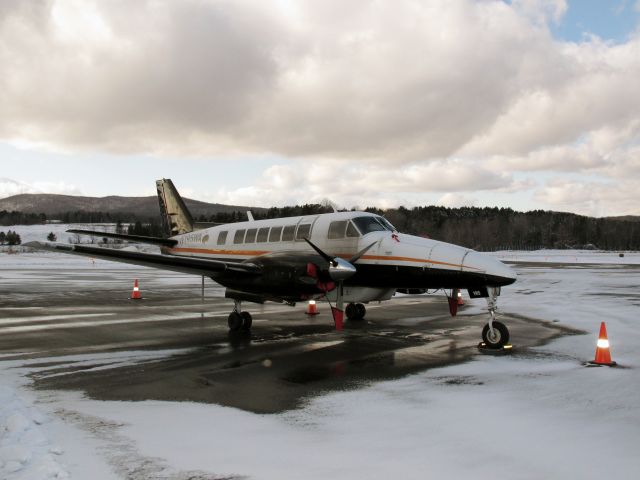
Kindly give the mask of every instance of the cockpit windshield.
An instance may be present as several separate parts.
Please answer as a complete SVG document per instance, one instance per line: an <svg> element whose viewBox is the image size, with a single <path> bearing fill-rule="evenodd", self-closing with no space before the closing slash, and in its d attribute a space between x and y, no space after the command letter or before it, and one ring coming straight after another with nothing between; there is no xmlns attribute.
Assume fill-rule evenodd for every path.
<svg viewBox="0 0 640 480"><path fill-rule="evenodd" d="M387 220L381 217L375 216L364 216L360 217L353 218L354 223L360 231L363 236L371 232L378 231L394 231L395 229Z"/></svg>

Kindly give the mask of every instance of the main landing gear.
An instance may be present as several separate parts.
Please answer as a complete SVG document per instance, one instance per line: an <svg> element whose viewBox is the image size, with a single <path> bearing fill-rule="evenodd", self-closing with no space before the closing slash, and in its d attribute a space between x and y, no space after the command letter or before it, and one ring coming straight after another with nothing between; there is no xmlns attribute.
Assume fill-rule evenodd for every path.
<svg viewBox="0 0 640 480"><path fill-rule="evenodd" d="M345 313L349 321L362 321L366 314L366 309L363 303L349 303L345 309Z"/></svg>
<svg viewBox="0 0 640 480"><path fill-rule="evenodd" d="M246 311L241 310L241 300L234 300L234 310L230 314L228 318L228 324L230 332L246 331L250 331L252 324L252 317L250 313Z"/></svg>
<svg viewBox="0 0 640 480"><path fill-rule="evenodd" d="M482 338L483 342L480 344L480 348L486 348L494 350L504 349L508 343L510 335L508 329L503 323L496 321L497 297L500 292L499 288L488 288L489 295L487 298L487 302L489 314L489 320L482 330Z"/></svg>

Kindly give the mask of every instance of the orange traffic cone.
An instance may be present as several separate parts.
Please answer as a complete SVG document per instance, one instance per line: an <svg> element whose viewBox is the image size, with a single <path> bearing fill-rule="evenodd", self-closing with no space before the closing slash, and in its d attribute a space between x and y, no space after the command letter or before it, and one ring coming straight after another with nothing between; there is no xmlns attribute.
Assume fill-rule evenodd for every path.
<svg viewBox="0 0 640 480"><path fill-rule="evenodd" d="M138 283L138 279L135 279L134 281L134 285L132 293L130 299L139 300L137 299L142 299L141 292L140 294Z"/></svg>
<svg viewBox="0 0 640 480"><path fill-rule="evenodd" d="M310 300L308 303L308 305L306 313L308 315L315 315L319 314L318 310L317 309L316 301L314 300Z"/></svg>
<svg viewBox="0 0 640 480"><path fill-rule="evenodd" d="M610 351L610 347L607 335L606 327L604 321L601 324L594 361L589 363L600 365L604 365L611 366L616 365L616 362L612 361Z"/></svg>
<svg viewBox="0 0 640 480"><path fill-rule="evenodd" d="M465 304L463 300L461 291L459 289L457 292L457 304L458 306L462 306Z"/></svg>

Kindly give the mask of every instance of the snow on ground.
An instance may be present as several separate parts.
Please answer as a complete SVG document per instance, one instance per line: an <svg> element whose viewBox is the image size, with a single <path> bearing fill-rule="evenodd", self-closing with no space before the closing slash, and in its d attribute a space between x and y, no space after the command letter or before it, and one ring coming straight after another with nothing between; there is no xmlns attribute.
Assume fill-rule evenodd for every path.
<svg viewBox="0 0 640 480"><path fill-rule="evenodd" d="M86 223L78 223L76 224L46 224L28 225L0 226L0 231L4 231L5 233L9 230L17 232L20 235L22 243L33 241L47 241L47 237L51 232L55 234L57 238L56 242L61 243L69 243L69 240L79 238L74 234L65 232L69 229L83 229L99 231L115 232L116 224L110 223L102 223L98 224ZM89 241L90 237L81 235L80 239L84 242Z"/></svg>
<svg viewBox="0 0 640 480"><path fill-rule="evenodd" d="M580 252L575 266L560 269L552 265L516 266L519 282L504 289L498 305L506 312L555 321L590 333L563 337L545 346L506 357L483 356L464 364L435 369L394 381L380 382L354 391L338 392L312 399L305 408L277 415L260 415L213 405L151 401L141 402L102 402L86 399L79 394L31 392L23 387L26 373L39 367L3 361L2 386L1 446L10 452L0 457L2 478L51 478L68 473L74 478L108 479L112 476L103 458L108 458L112 467L132 456L156 461L155 478L167 478L175 471L199 471L219 475L240 475L258 479L453 478L567 479L636 479L640 473L640 376L638 267L615 264L594 265L603 252ZM593 358L599 323L606 320L613 358L622 365L618 368L586 368L582 363ZM117 432L116 436L100 435L100 429L73 429L68 412ZM32 409L31 395L40 395L37 407L43 414ZM467 311L481 311L482 303L475 300ZM82 475L91 464L96 466L90 478ZM39 424L40 415L53 420ZM130 470L119 468L119 476Z"/></svg>
<svg viewBox="0 0 640 480"><path fill-rule="evenodd" d="M512 262L560 263L573 264L582 264L586 263L603 264L616 264L623 265L633 264L637 265L640 264L640 252L630 251L619 251L614 252L608 251L586 250L538 250L536 251L504 251L492 252L491 255L495 256L503 261Z"/></svg>

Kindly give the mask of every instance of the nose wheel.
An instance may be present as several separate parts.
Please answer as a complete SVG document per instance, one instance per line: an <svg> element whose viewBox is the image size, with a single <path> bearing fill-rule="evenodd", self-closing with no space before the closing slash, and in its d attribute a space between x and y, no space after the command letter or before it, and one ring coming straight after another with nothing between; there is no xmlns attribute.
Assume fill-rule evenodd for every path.
<svg viewBox="0 0 640 480"><path fill-rule="evenodd" d="M495 349L499 349L503 347L508 343L510 335L507 327L502 323L498 321L492 321L492 329L489 323L485 325L482 331L482 338L484 343L488 348Z"/></svg>

